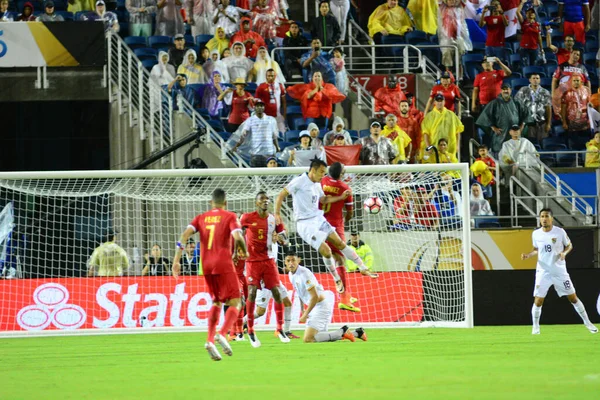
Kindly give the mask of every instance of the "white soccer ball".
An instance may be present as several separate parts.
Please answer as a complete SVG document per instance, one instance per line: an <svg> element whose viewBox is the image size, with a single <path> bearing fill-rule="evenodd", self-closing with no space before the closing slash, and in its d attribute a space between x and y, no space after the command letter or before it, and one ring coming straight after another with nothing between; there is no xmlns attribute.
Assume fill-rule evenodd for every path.
<svg viewBox="0 0 600 400"><path fill-rule="evenodd" d="M369 214L378 214L381 210L383 204L382 200L378 197L368 197L364 202L364 210Z"/></svg>

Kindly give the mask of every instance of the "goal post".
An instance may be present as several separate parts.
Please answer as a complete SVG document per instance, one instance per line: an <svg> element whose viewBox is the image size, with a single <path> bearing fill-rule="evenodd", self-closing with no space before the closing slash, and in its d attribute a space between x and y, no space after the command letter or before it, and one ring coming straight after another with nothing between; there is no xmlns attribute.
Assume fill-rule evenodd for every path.
<svg viewBox="0 0 600 400"><path fill-rule="evenodd" d="M0 295L3 306L0 310L0 337L42 335L168 332L206 329L211 300L202 276L201 257L194 243L189 246L190 269L178 279L168 275L178 238L194 216L208 210L211 194L215 188L225 189L227 196L227 209L240 213L255 211L255 195L264 189L273 201L286 184L309 168L248 168L243 169L17 172L0 174L0 212L11 217L0 218ZM377 280L364 276L348 263L347 288L361 312L352 312L338 308L339 297L321 256L297 235L290 197L281 210L291 244L301 258L301 263L313 271L324 288L328 302L333 309L332 326L348 324L369 327L473 327L473 318L468 164L442 164L374 166L347 166L344 179L352 189L354 216L345 226L345 238L380 276ZM95 249L113 236L129 259L122 267L106 268L90 260ZM278 260L282 281L292 302L292 327L299 329L300 304L283 269L284 248L279 247ZM273 329L276 323L272 304L268 303L266 314L257 320L257 329ZM382 202L378 214L363 207L364 201L374 197Z"/></svg>

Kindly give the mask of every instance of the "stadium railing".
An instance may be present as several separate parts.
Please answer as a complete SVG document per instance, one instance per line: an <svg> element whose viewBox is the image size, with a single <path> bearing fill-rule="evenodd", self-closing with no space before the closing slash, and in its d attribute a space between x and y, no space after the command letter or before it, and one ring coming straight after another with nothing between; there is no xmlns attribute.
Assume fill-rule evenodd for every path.
<svg viewBox="0 0 600 400"><path fill-rule="evenodd" d="M235 165L241 167L248 167L246 161L239 156L228 151L225 141L194 108L188 101L180 97L174 105L171 95L153 81L149 73L144 67L139 59L118 35L109 32L106 38L108 51L107 68L107 74L109 93L109 101L117 101L119 114L128 113L129 128L139 127L139 140L149 140L151 152L160 151L171 145L174 138L174 113L185 114L190 118L192 129L197 129L202 125L208 133L203 138L205 144L214 143L221 150L221 160L229 160ZM170 153L171 168L175 167L174 153ZM173 109L177 104L177 110Z"/></svg>

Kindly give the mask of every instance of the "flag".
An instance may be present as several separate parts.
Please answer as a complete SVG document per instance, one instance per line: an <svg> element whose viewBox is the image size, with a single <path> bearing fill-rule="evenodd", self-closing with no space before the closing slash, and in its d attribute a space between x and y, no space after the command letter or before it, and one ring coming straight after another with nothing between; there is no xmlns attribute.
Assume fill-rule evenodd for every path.
<svg viewBox="0 0 600 400"><path fill-rule="evenodd" d="M590 128L591 128L593 132L599 131L600 129L600 113L593 107L592 103L588 103L588 116L590 124Z"/></svg>
<svg viewBox="0 0 600 400"><path fill-rule="evenodd" d="M508 24L505 29L505 37L507 38L509 37L517 34L517 30L520 29L520 25L517 16L517 8L512 8L507 11L505 10L504 14L508 21Z"/></svg>
<svg viewBox="0 0 600 400"><path fill-rule="evenodd" d="M465 5L465 19L471 19L479 22L483 12L484 7L488 5L492 0L468 0Z"/></svg>
<svg viewBox="0 0 600 400"><path fill-rule="evenodd" d="M329 165L339 161L345 165L359 165L359 160L360 154L362 147L361 145L350 145L348 146L325 146L326 157Z"/></svg>

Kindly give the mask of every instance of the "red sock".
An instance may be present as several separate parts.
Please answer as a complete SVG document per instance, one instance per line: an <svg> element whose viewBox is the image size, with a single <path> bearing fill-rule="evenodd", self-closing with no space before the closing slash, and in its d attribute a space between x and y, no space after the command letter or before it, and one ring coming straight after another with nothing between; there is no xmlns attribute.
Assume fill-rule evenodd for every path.
<svg viewBox="0 0 600 400"><path fill-rule="evenodd" d="M283 303L279 303L275 302L274 306L276 317L277 330L282 330L282 326L284 321L284 307Z"/></svg>
<svg viewBox="0 0 600 400"><path fill-rule="evenodd" d="M221 307L216 307L218 306L213 305L209 311L208 318L208 333L207 342L214 343L214 339L216 331L216 329L219 319L221 311Z"/></svg>
<svg viewBox="0 0 600 400"><path fill-rule="evenodd" d="M238 316L235 328L236 328L235 331L236 334L241 334L243 330L243 317L244 315L243 310L240 310L239 314L238 312Z"/></svg>
<svg viewBox="0 0 600 400"><path fill-rule="evenodd" d="M236 307L229 307L225 315L225 319L224 323L219 332L222 336L226 336L229 331L233 326L233 325L237 318L239 313L239 309Z"/></svg>
<svg viewBox="0 0 600 400"><path fill-rule="evenodd" d="M253 301L247 301L246 304L247 326L248 324L248 333L254 333L254 322L255 302Z"/></svg>

